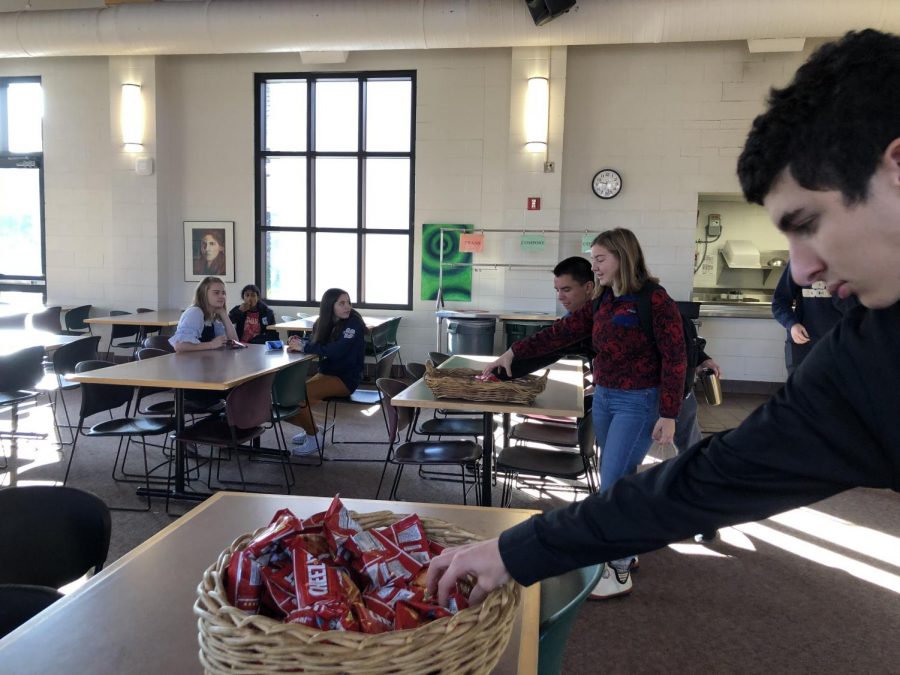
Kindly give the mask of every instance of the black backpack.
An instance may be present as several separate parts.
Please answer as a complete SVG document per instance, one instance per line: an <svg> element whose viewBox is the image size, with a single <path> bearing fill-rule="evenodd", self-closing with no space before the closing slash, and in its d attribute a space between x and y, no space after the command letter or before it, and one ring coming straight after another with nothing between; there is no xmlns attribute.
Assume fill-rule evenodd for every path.
<svg viewBox="0 0 900 675"><path fill-rule="evenodd" d="M706 344L706 340L698 335L696 327L691 319L679 312L681 318L687 361L687 366L683 391L683 396L687 397L692 391L695 379L696 369L700 362L700 355ZM651 293L662 286L648 281L636 295L636 301L639 319L642 330L652 343L656 344L652 326L652 316ZM600 303L600 298L595 298L593 305L594 314L598 310Z"/></svg>

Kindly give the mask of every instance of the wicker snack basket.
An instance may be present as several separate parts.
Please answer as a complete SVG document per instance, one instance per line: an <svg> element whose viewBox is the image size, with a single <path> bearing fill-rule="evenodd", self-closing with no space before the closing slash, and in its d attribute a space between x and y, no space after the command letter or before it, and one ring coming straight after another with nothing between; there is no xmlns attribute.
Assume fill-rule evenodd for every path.
<svg viewBox="0 0 900 675"><path fill-rule="evenodd" d="M478 380L474 376L482 374L479 370L463 368L451 369L437 369L430 360L426 365L425 382L436 398L452 398L473 401L494 401L530 405L546 386L549 373L547 369L541 376L527 375L511 380L494 382Z"/></svg>
<svg viewBox="0 0 900 675"><path fill-rule="evenodd" d="M481 604L411 630L370 634L336 631L322 631L297 624L286 624L265 616L248 614L228 604L225 586L225 576L232 551L243 549L256 533L248 533L235 540L205 572L197 590L194 612L198 617L200 660L206 673L235 675L295 672L372 674L389 673L417 674L438 673L490 673L507 646L521 598L519 588L513 581L492 592ZM441 520L421 518L429 539L451 547L482 538ZM404 516L387 511L351 515L365 529L390 525Z"/></svg>

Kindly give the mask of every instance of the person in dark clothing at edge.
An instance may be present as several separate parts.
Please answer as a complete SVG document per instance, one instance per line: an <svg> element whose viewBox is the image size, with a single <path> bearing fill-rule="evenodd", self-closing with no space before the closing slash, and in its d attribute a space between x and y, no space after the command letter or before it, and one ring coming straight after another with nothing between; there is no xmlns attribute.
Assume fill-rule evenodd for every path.
<svg viewBox="0 0 900 675"><path fill-rule="evenodd" d="M511 577L523 585L623 555L653 550L701 531L759 519L826 498L856 486L900 490L900 427L893 423L900 405L900 265L900 117L895 106L900 99L900 37L865 29L819 47L786 88L771 91L767 111L755 120L738 163L738 174L747 201L762 204L789 241L793 279L802 286L823 280L829 292L845 299L854 293L862 306L851 310L812 351L777 394L735 429L708 437L675 458L639 474L621 479L608 491L526 521L493 539L445 551L430 564L427 585L444 602L456 579L470 572L478 580L470 598L474 603Z"/></svg>
<svg viewBox="0 0 900 675"><path fill-rule="evenodd" d="M857 304L854 297L842 300L828 292L823 281L818 280L811 286L801 286L793 282L789 262L780 278L773 295L772 304L773 317L787 330L785 346L785 364L789 375L802 362L816 342L826 335L840 320L846 312Z"/></svg>
<svg viewBox="0 0 900 675"><path fill-rule="evenodd" d="M248 284L241 291L242 304L234 306L229 313L229 317L233 324L240 340L245 343L263 344L268 340L278 340L278 333L268 328L276 323L273 310L260 299L260 289L254 284Z"/></svg>

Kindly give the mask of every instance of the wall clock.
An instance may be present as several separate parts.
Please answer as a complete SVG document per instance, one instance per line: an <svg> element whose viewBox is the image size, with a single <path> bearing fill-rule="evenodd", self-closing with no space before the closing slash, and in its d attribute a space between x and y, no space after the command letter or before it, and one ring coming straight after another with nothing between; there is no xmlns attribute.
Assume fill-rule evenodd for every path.
<svg viewBox="0 0 900 675"><path fill-rule="evenodd" d="M622 179L619 173L612 169L602 169L595 174L592 181L592 189L595 195L602 199L610 199L618 195L622 187Z"/></svg>

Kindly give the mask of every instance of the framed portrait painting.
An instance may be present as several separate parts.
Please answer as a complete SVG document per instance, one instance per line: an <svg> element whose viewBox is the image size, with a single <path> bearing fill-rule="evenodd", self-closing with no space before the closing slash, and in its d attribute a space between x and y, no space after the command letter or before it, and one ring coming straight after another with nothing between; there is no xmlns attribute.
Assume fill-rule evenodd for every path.
<svg viewBox="0 0 900 675"><path fill-rule="evenodd" d="M208 276L217 276L226 282L235 282L234 221L184 221L184 259L185 281L199 281Z"/></svg>

